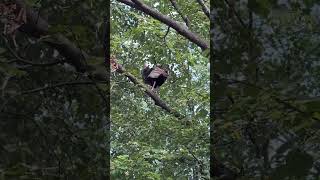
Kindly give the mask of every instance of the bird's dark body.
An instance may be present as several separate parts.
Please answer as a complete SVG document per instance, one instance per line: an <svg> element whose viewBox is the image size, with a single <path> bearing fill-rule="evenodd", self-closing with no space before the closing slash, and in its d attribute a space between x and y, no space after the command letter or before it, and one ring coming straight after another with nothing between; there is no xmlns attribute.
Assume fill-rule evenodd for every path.
<svg viewBox="0 0 320 180"><path fill-rule="evenodd" d="M150 67L145 65L143 70L142 71L142 76L144 83L150 85L150 86L154 86L154 88L157 88L161 86L166 80L168 76L168 73L163 69L159 66L154 66L156 67L150 68Z"/></svg>
<svg viewBox="0 0 320 180"><path fill-rule="evenodd" d="M147 84L151 86L153 86L153 85L155 81L155 85L154 88L158 88L159 87L166 81L166 77L162 75L158 75L160 76L158 78L154 78L148 77L145 82Z"/></svg>

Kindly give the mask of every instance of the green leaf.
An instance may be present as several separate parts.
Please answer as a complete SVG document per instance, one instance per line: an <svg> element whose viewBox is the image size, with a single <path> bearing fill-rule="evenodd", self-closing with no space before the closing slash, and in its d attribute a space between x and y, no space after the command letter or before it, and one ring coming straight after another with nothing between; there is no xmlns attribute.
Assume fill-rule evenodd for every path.
<svg viewBox="0 0 320 180"><path fill-rule="evenodd" d="M0 48L0 54L1 54L7 51L5 48Z"/></svg>

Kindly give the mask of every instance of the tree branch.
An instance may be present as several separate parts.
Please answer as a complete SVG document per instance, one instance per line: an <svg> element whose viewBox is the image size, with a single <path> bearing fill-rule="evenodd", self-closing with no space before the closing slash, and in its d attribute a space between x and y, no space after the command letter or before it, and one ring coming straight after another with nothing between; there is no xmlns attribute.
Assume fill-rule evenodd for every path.
<svg viewBox="0 0 320 180"><path fill-rule="evenodd" d="M225 2L236 17L241 25L245 28L247 27L245 23L244 22L241 17L235 9L234 7L234 3L235 2L231 3L227 0L225 0Z"/></svg>
<svg viewBox="0 0 320 180"><path fill-rule="evenodd" d="M10 46L6 43L4 43L6 47L10 52L16 59L17 60L10 61L5 63L11 63L18 62L30 65L35 66L43 67L56 65L59 64L66 62L64 61L58 60L58 61L47 63L34 63L31 61L26 60L18 55ZM2 35L0 35L1 37L2 38L7 42L7 38Z"/></svg>
<svg viewBox="0 0 320 180"><path fill-rule="evenodd" d="M197 1L200 5L202 9L206 16L210 19L210 10L209 9L205 4L203 0L197 0Z"/></svg>
<svg viewBox="0 0 320 180"><path fill-rule="evenodd" d="M162 14L154 9L150 7L138 0L116 0L123 3L131 7L139 10L145 13L158 20L174 29L181 35L185 37L200 47L201 47L202 50L206 50L209 46L207 42L200 38L199 36L188 29L186 28L178 22L173 20L169 17L165 15Z"/></svg>
<svg viewBox="0 0 320 180"><path fill-rule="evenodd" d="M101 80L102 76L106 80L105 73L106 72L98 71L98 67L88 66L86 65L85 60L90 57L72 42L67 38L61 34L48 35L50 34L48 29L49 25L40 15L31 8L27 6L24 0L15 0L16 5L21 8L25 8L27 16L27 23L19 27L19 31L26 33L28 35L38 38L40 37L43 41L53 48L54 48L64 57L66 62L74 67L79 72L83 73L89 71L89 73L96 72L93 76L96 80ZM88 68L91 67L91 70Z"/></svg>
<svg viewBox="0 0 320 180"><path fill-rule="evenodd" d="M174 0L170 0L171 3L174 8L179 14L186 24L187 27L190 28L190 22L187 16L183 15L183 14L180 9L179 6L178 6L176 1Z"/></svg>
<svg viewBox="0 0 320 180"><path fill-rule="evenodd" d="M179 119L183 119L185 117L182 115L177 111L169 107L165 102L161 100L159 96L152 91L145 85L141 82L133 75L125 70L125 68L120 65L118 65L118 67L117 72L123 74L132 82L140 87L144 89L145 93L154 100L155 104L156 105L160 107L166 111Z"/></svg>

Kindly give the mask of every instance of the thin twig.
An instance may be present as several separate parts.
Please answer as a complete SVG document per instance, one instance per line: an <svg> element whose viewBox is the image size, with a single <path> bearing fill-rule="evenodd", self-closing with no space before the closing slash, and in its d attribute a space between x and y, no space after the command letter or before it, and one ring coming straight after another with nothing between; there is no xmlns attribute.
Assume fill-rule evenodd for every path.
<svg viewBox="0 0 320 180"><path fill-rule="evenodd" d="M143 88L147 95L153 99L156 105L160 107L166 111L179 119L184 119L185 117L177 111L168 106L163 100L149 88L143 83L138 80L135 76L128 72L126 70L122 65L118 64L118 68L116 71L121 74L125 75L130 81L142 88Z"/></svg>
<svg viewBox="0 0 320 180"><path fill-rule="evenodd" d="M164 42L167 47L168 49L169 47L167 43L166 38L170 31L170 26L168 26L167 30L163 38Z"/></svg>
<svg viewBox="0 0 320 180"><path fill-rule="evenodd" d="M12 61L6 62L10 64L10 63L19 62L30 65L35 66L43 67L47 66L51 66L63 63L66 61L60 60L54 62L46 63L34 63L31 61L26 60L18 55L7 43L4 43L6 47L9 51L9 52L17 59ZM2 39L6 42L8 41L6 37L5 37L1 34Z"/></svg>
<svg viewBox="0 0 320 180"><path fill-rule="evenodd" d="M175 10L176 10L183 20L188 28L190 28L190 22L187 16L185 14L184 16L180 9L176 1L174 0L170 0L171 3Z"/></svg>

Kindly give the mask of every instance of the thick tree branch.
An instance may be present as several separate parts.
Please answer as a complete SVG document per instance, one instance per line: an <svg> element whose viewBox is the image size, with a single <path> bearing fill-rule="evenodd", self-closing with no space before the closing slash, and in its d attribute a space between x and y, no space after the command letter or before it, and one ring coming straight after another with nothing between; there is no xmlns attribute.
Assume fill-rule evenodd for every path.
<svg viewBox="0 0 320 180"><path fill-rule="evenodd" d="M208 18L210 18L210 10L209 9L205 4L203 0L197 0L197 1L200 5L203 11Z"/></svg>
<svg viewBox="0 0 320 180"><path fill-rule="evenodd" d="M23 25L19 28L19 30L34 37L36 37L38 38L44 35L46 35L48 34L49 24L38 14L40 13L33 10L33 9L27 6L24 0L15 0L15 4L16 3L18 7L26 9L27 23Z"/></svg>
<svg viewBox="0 0 320 180"><path fill-rule="evenodd" d="M173 20L169 17L165 15L162 14L154 9L150 7L138 0L117 0L131 7L139 10L145 13L158 20L174 29L181 35L185 37L191 41L192 42L196 44L204 50L205 50L209 47L208 43L199 37L199 36L188 29L186 28L178 22Z"/></svg>
<svg viewBox="0 0 320 180"><path fill-rule="evenodd" d="M117 72L123 74L132 82L142 88L143 88L147 95L153 99L156 105L160 107L169 113L176 117L183 120L184 116L180 114L180 113L173 109L168 106L165 102L161 100L159 96L149 89L146 85L141 82L133 75L125 70L125 68L120 65L118 65Z"/></svg>

